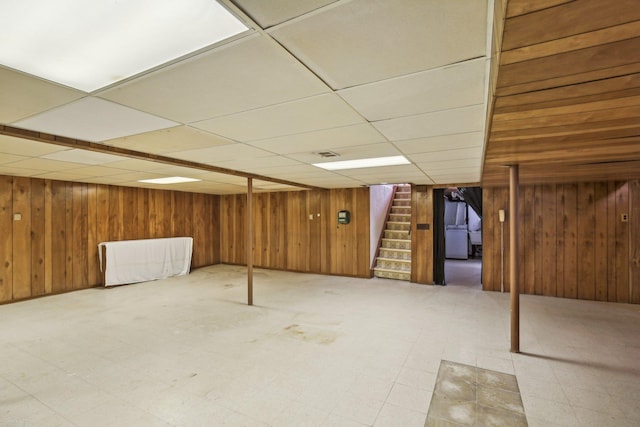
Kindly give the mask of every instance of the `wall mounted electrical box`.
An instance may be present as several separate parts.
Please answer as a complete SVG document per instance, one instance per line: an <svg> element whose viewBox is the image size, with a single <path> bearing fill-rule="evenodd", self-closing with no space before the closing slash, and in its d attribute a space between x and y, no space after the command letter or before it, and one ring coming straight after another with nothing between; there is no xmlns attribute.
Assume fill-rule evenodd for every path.
<svg viewBox="0 0 640 427"><path fill-rule="evenodd" d="M338 224L349 224L350 222L350 212L347 210L342 210L338 212Z"/></svg>

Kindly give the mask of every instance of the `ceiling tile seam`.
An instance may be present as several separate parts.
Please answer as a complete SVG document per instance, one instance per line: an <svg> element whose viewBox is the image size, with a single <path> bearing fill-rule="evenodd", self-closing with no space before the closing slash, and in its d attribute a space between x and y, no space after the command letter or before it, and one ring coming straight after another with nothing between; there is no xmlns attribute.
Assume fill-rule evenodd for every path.
<svg viewBox="0 0 640 427"><path fill-rule="evenodd" d="M267 109L288 104L292 104L298 102L324 96L331 94L336 96L340 101L344 101L342 97L339 96L328 87L328 91L293 99L266 105L263 105L258 107L241 110L231 113L215 116L214 116L185 123L185 125L194 127L194 125L211 120L228 118L233 116L251 112L256 112L260 110ZM360 115L360 112L355 111ZM364 117L363 120L367 121Z"/></svg>
<svg viewBox="0 0 640 427"><path fill-rule="evenodd" d="M267 32L271 32L279 30L280 28L295 24L301 21L305 20L309 18L323 13L331 9L339 7L352 2L353 0L339 0L332 3L325 5L283 22L272 26L264 30Z"/></svg>
<svg viewBox="0 0 640 427"><path fill-rule="evenodd" d="M280 138L286 138L296 136L301 136L306 134L310 134L318 132L324 132L351 126L363 125L370 124L370 122L364 120L361 122L357 122L351 123L344 125L338 126L322 127L307 131L282 134L278 134L267 138L255 139L248 139L241 141L236 141L243 144L248 145L268 151L262 147L251 145L253 144ZM213 134L224 138L229 139L231 138L217 134ZM381 136L386 139L383 134Z"/></svg>
<svg viewBox="0 0 640 427"><path fill-rule="evenodd" d="M478 103L467 105L460 107L453 107L424 113L420 113L412 114L401 116L394 118L385 119L372 121L368 122L373 125L377 124L396 120L400 120L413 117L430 115L450 111L458 110L467 109L471 107L484 106L485 104L483 101L482 103ZM479 129L476 131L480 131L483 129Z"/></svg>
<svg viewBox="0 0 640 427"><path fill-rule="evenodd" d="M307 15L316 13L322 9L326 9L334 3L332 3L317 7L316 8L297 16L290 18L286 20L273 25L268 26L264 27L261 26L262 29L266 31L275 27L280 26ZM249 15L240 5L236 4L236 0L229 0L237 7L241 10L246 14ZM344 3L344 1L336 1L335 3Z"/></svg>
<svg viewBox="0 0 640 427"><path fill-rule="evenodd" d="M378 85L390 81L411 77L418 74L446 69L458 65L482 59L489 60L490 58L485 55L481 55L453 62L445 65L441 65L434 67L427 68L415 71L409 73L396 75L392 77L384 79L370 81L363 83L339 88L334 91L340 95L340 92L352 90L358 88L362 88L371 85Z"/></svg>
<svg viewBox="0 0 640 427"><path fill-rule="evenodd" d="M457 132L449 134L446 134L431 136L412 138L397 140L395 140L389 141L393 144L400 143L404 143L412 141L427 139L434 139L442 137L456 135L460 135L475 134L483 132L483 130L474 130L476 131ZM478 146L483 144L480 143Z"/></svg>
<svg viewBox="0 0 640 427"><path fill-rule="evenodd" d="M253 145L262 142L269 141L275 139L294 136L301 136L318 132L322 132L352 127L356 126L369 125L380 137L386 140L382 142L390 142L390 140L385 136L377 129L368 120L364 119L364 122L359 123L355 123L344 125L321 129L307 131L284 135L271 137L255 140L246 141L245 143ZM298 153L287 153L290 154L300 154ZM368 144L360 144L363 145L370 145ZM255 147L260 148L259 145Z"/></svg>
<svg viewBox="0 0 640 427"><path fill-rule="evenodd" d="M419 75L424 73L445 70L454 66L470 62L482 60L488 60L489 58L485 56L479 56L474 58L459 61L449 64L416 71L405 74L396 75L392 77L375 81L359 84L336 90L337 94L342 97L341 92L348 92L360 88L365 89L369 86L375 86L386 83L404 79Z"/></svg>

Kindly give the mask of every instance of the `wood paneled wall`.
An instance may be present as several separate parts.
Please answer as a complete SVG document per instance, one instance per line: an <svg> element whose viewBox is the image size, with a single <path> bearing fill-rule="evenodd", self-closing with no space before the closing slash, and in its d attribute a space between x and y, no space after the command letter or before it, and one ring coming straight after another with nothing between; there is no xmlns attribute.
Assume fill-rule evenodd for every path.
<svg viewBox="0 0 640 427"><path fill-rule="evenodd" d="M190 193L37 179L20 177L0 176L0 303L94 286L102 281L99 269L97 243L105 241L182 236L194 236L193 267L219 263L218 238L219 234L218 211L218 196ZM19 214L22 219L13 218Z"/></svg>
<svg viewBox="0 0 640 427"><path fill-rule="evenodd" d="M370 277L369 252L369 193L368 188L302 191L254 194L253 216L254 232L254 266L294 271L364 277ZM246 264L246 194L220 196L220 259L222 263ZM349 210L351 214L351 224L339 226L336 213L340 210Z"/></svg>
<svg viewBox="0 0 640 427"><path fill-rule="evenodd" d="M520 190L520 269L519 286L522 293L613 302L640 303L640 180L626 181L594 182L570 184L545 184L522 186ZM495 187L483 189L483 289L500 291L500 224L498 220L498 209L508 210L508 189ZM509 290L509 229L508 216L504 226L505 258L504 274L505 292ZM629 213L629 222L623 222L621 216Z"/></svg>
<svg viewBox="0 0 640 427"><path fill-rule="evenodd" d="M412 208L411 243L412 253L411 276L411 282L425 284L433 284L434 280L433 271L433 192L432 187L424 186L412 186ZM419 230L417 224L423 224ZM428 229L424 229L424 224L428 225Z"/></svg>

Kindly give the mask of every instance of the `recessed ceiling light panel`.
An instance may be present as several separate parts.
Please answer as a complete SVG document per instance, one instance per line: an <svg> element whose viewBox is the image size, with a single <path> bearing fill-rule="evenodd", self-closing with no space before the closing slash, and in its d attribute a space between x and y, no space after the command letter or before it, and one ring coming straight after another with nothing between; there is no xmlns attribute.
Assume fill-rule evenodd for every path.
<svg viewBox="0 0 640 427"><path fill-rule="evenodd" d="M334 162L316 163L312 165L318 167L328 170L339 170L363 168L389 166L410 164L411 162L403 156L391 156L389 157L383 157L363 159L340 161Z"/></svg>
<svg viewBox="0 0 640 427"><path fill-rule="evenodd" d="M9 0L0 4L0 13L3 17L3 23L0 27L0 40L6 41L0 50L0 64L55 82L88 92L96 90L201 49L248 30L246 26L214 0L157 0L150 2L143 0L118 1L114 0L61 0L57 1L39 0Z"/></svg>
<svg viewBox="0 0 640 427"><path fill-rule="evenodd" d="M200 179L189 178L183 177L167 177L163 178L149 179L144 180L140 180L137 182L156 184L172 184L192 182L201 181Z"/></svg>

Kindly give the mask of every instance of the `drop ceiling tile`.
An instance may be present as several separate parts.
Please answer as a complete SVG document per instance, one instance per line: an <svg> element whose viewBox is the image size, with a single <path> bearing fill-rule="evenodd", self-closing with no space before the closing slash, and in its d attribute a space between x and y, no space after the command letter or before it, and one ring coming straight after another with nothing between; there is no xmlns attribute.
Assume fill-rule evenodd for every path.
<svg viewBox="0 0 640 427"><path fill-rule="evenodd" d="M323 176L324 174L328 174L332 173L308 164L299 164L294 166L289 166L285 168L279 167L273 167L255 168L254 172L257 174L274 177L274 176L278 176L297 177L295 176L316 177ZM288 177L283 179L289 179Z"/></svg>
<svg viewBox="0 0 640 427"><path fill-rule="evenodd" d="M218 183L222 183L238 185L247 185L247 178L239 176L225 174L214 172L208 172L204 174L198 175L198 179L201 179L209 182Z"/></svg>
<svg viewBox="0 0 640 427"><path fill-rule="evenodd" d="M483 130L485 117L483 104L478 105L411 116L375 122L373 124L377 129L391 141L395 141L463 133Z"/></svg>
<svg viewBox="0 0 640 427"><path fill-rule="evenodd" d="M254 190L277 191L299 191L304 189L301 187L289 185L267 181L255 180L253 183Z"/></svg>
<svg viewBox="0 0 640 427"><path fill-rule="evenodd" d="M69 149L71 150L59 151L41 156L41 158L49 159L88 165L98 165L112 163L118 161L126 160L128 158L121 156L113 155L105 153L79 149Z"/></svg>
<svg viewBox="0 0 640 427"><path fill-rule="evenodd" d="M33 176L41 179L45 179L67 181L79 181L84 182L85 179L95 178L95 177L82 174L75 173L75 171L64 170L62 171L56 171L41 173Z"/></svg>
<svg viewBox="0 0 640 427"><path fill-rule="evenodd" d="M296 166L301 164L301 162L281 156L274 155L266 157L248 158L231 160L218 163L215 165L228 169L250 172L254 172L257 168L265 168L278 167L282 169L285 169L291 166Z"/></svg>
<svg viewBox="0 0 640 427"><path fill-rule="evenodd" d="M66 162L62 161L46 159L42 158L28 158L28 159L15 162L11 164L14 167L29 169L34 169L42 171L59 171L70 170L78 168L80 166L76 163Z"/></svg>
<svg viewBox="0 0 640 427"><path fill-rule="evenodd" d="M387 180L382 178L390 176L406 176L406 179L411 176L424 176L423 172L419 168L412 164L406 165L387 166L341 170L335 172L341 175L357 178L366 177L377 176L381 178L378 182Z"/></svg>
<svg viewBox="0 0 640 427"><path fill-rule="evenodd" d="M452 184L469 183L473 183L480 182L480 173L473 173L469 174L465 173L463 174L453 174L449 175L437 176L432 177L435 184Z"/></svg>
<svg viewBox="0 0 640 427"><path fill-rule="evenodd" d="M33 169L29 169L14 167L11 165L0 165L0 175L23 176L34 176L43 172L41 170Z"/></svg>
<svg viewBox="0 0 640 427"><path fill-rule="evenodd" d="M327 180L315 181L308 184L323 188L357 188L366 185L364 182L356 179L345 177L333 180Z"/></svg>
<svg viewBox="0 0 640 427"><path fill-rule="evenodd" d="M91 177L103 177L107 176L120 175L124 173L123 169L118 169L109 167L99 166L92 166L88 167L83 167L72 170L73 174L78 176Z"/></svg>
<svg viewBox="0 0 640 427"><path fill-rule="evenodd" d="M376 175L368 175L358 176L358 179L368 185L377 185L385 183L393 184L408 183L406 182L422 185L429 185L434 183L429 177L424 174L414 174L416 175L399 173L397 174L389 174L380 176Z"/></svg>
<svg viewBox="0 0 640 427"><path fill-rule="evenodd" d="M30 157L10 154L0 152L0 164L5 164L27 159Z"/></svg>
<svg viewBox="0 0 640 427"><path fill-rule="evenodd" d="M487 0L439 1L435 0L406 2L388 1L354 0L321 10L272 28L268 32L335 89L340 89L417 72L459 62L486 55Z"/></svg>
<svg viewBox="0 0 640 427"><path fill-rule="evenodd" d="M339 97L334 94L324 94L315 96L235 114L203 121L191 124L195 127L234 140L244 142L326 129L345 126L364 122L364 119Z"/></svg>
<svg viewBox="0 0 640 427"><path fill-rule="evenodd" d="M237 0L234 2L263 28L267 28L272 26L289 20L324 6L335 2L337 0L271 0L267 2L263 0Z"/></svg>
<svg viewBox="0 0 640 427"><path fill-rule="evenodd" d="M14 123L12 124L18 127L82 140L95 142L176 126L177 123L101 99L92 97L87 97L48 111Z"/></svg>
<svg viewBox="0 0 640 427"><path fill-rule="evenodd" d="M476 148L445 150L434 152L424 153L420 153L409 155L413 162L422 164L422 163L445 162L456 160L470 159L481 162L482 156L482 147L476 147Z"/></svg>
<svg viewBox="0 0 640 427"><path fill-rule="evenodd" d="M102 178L104 178L112 183L117 183L134 182L134 181L151 179L164 177L161 175L149 172L130 172L117 175L111 175Z"/></svg>
<svg viewBox="0 0 640 427"><path fill-rule="evenodd" d="M485 57L453 65L350 88L337 93L370 121L375 121L480 104L484 102L486 61Z"/></svg>
<svg viewBox="0 0 640 427"><path fill-rule="evenodd" d="M43 112L83 97L85 93L68 88L9 69L0 66L0 100L0 123L8 124Z"/></svg>
<svg viewBox="0 0 640 427"><path fill-rule="evenodd" d="M254 147L239 143L224 146L176 152L167 154L171 157L203 163L213 165L217 165L222 162L233 160L239 160L252 158L273 156L274 154Z"/></svg>
<svg viewBox="0 0 640 427"><path fill-rule="evenodd" d="M0 153L12 154L33 157L37 157L59 151L71 150L69 148L56 145L38 142L4 135L0 135Z"/></svg>
<svg viewBox="0 0 640 427"><path fill-rule="evenodd" d="M177 126L171 128L120 138L104 141L103 144L116 147L156 154L161 154L183 150L212 147L229 144L234 142L223 137L199 130L193 128L189 126Z"/></svg>
<svg viewBox="0 0 640 427"><path fill-rule="evenodd" d="M431 176L440 178L441 177L445 177L467 175L471 175L475 176L479 174L477 167L454 167L447 170L447 169L432 170L429 174Z"/></svg>
<svg viewBox="0 0 640 427"><path fill-rule="evenodd" d="M327 86L290 55L280 46L268 37L255 34L225 45L138 78L103 92L99 96L134 108L184 123L189 123L275 104L327 92Z"/></svg>
<svg viewBox="0 0 640 427"><path fill-rule="evenodd" d="M437 171L458 170L461 168L471 168L477 171L481 169L482 163L481 158L475 158L440 161L437 160L433 161L429 161L415 162L418 166L429 174L434 173Z"/></svg>
<svg viewBox="0 0 640 427"><path fill-rule="evenodd" d="M354 125L286 136L250 142L249 144L278 154L284 154L297 153L305 151L313 152L324 151L344 147L386 142L386 138L379 133L374 127L369 124Z"/></svg>
<svg viewBox="0 0 640 427"><path fill-rule="evenodd" d="M174 166L166 164L161 163L157 163L158 169L152 169L153 173L159 174L167 176L173 176L190 177L200 179L203 179L199 176L210 172L209 171L179 166Z"/></svg>
<svg viewBox="0 0 640 427"><path fill-rule="evenodd" d="M323 158L316 154L307 152L290 154L286 156L305 163L321 163L337 161L372 158L401 155L398 149L390 143L378 143L358 146L344 147L338 150L334 150L339 154L339 157Z"/></svg>
<svg viewBox="0 0 640 427"><path fill-rule="evenodd" d="M131 171L144 171L142 172L153 171L167 166L162 163L143 160L137 159L129 159L120 161L109 164L109 167L119 169Z"/></svg>
<svg viewBox="0 0 640 427"><path fill-rule="evenodd" d="M434 180L434 185L445 186L457 186L461 184L471 184L480 185L480 180L473 177L464 177L460 180L442 179Z"/></svg>
<svg viewBox="0 0 640 427"><path fill-rule="evenodd" d="M398 147L403 153L408 154L429 152L453 149L468 148L479 147L483 145L484 135L482 131L474 132L456 134L444 135L433 137L413 139L398 141L394 141L394 145Z"/></svg>

